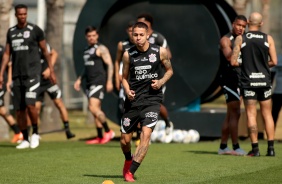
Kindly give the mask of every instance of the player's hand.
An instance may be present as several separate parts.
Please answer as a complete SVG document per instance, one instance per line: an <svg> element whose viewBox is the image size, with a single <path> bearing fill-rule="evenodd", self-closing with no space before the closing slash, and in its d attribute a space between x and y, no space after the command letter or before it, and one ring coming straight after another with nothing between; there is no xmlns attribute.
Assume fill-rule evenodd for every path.
<svg viewBox="0 0 282 184"><path fill-rule="evenodd" d="M152 82L151 87L155 90L156 90L160 89L162 85L160 81L161 80L152 80Z"/></svg>
<svg viewBox="0 0 282 184"><path fill-rule="evenodd" d="M74 88L76 91L80 91L80 88L81 80L77 79L79 80L76 80L74 84Z"/></svg>
<svg viewBox="0 0 282 184"><path fill-rule="evenodd" d="M57 83L56 79L56 75L55 75L54 71L50 71L50 79L52 84L56 84Z"/></svg>
<svg viewBox="0 0 282 184"><path fill-rule="evenodd" d="M42 74L42 75L44 79L48 79L50 76L50 69L48 68L46 69L45 69L43 73Z"/></svg>
<svg viewBox="0 0 282 184"><path fill-rule="evenodd" d="M130 89L127 93L127 96L130 101L132 101L134 99L135 95L135 91L131 90Z"/></svg>
<svg viewBox="0 0 282 184"><path fill-rule="evenodd" d="M108 93L112 91L113 90L113 86L112 81L107 81L106 88L106 90Z"/></svg>
<svg viewBox="0 0 282 184"><path fill-rule="evenodd" d="M3 83L3 76L1 74L0 79L0 89L2 89Z"/></svg>

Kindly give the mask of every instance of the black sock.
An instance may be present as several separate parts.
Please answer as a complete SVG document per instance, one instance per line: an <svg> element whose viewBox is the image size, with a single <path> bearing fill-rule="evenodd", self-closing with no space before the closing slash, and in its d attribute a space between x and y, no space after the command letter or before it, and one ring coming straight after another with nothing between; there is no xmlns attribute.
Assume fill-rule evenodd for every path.
<svg viewBox="0 0 282 184"><path fill-rule="evenodd" d="M129 171L133 174L134 174L140 165L141 164L135 161L133 161L130 167Z"/></svg>
<svg viewBox="0 0 282 184"><path fill-rule="evenodd" d="M220 149L222 149L222 150L226 148L227 148L227 144L225 144L221 143L220 145Z"/></svg>
<svg viewBox="0 0 282 184"><path fill-rule="evenodd" d="M106 121L103 123L102 122L103 127L105 131L105 132L109 132L110 130Z"/></svg>
<svg viewBox="0 0 282 184"><path fill-rule="evenodd" d="M32 126L33 130L33 134L38 134L38 125L37 124L33 124Z"/></svg>
<svg viewBox="0 0 282 184"><path fill-rule="evenodd" d="M142 130L138 128L136 132L136 139L140 139L141 131Z"/></svg>
<svg viewBox="0 0 282 184"><path fill-rule="evenodd" d="M132 156L131 151L124 153L125 159L128 160L132 160Z"/></svg>
<svg viewBox="0 0 282 184"><path fill-rule="evenodd" d="M166 127L170 127L170 122L169 118L165 119L164 119Z"/></svg>
<svg viewBox="0 0 282 184"><path fill-rule="evenodd" d="M252 143L252 150L255 152L259 151L259 148L258 143Z"/></svg>
<svg viewBox="0 0 282 184"><path fill-rule="evenodd" d="M268 140L268 149L271 148L273 149L274 145L274 140Z"/></svg>
<svg viewBox="0 0 282 184"><path fill-rule="evenodd" d="M65 131L69 131L69 123L70 122L67 121L63 122Z"/></svg>
<svg viewBox="0 0 282 184"><path fill-rule="evenodd" d="M102 128L97 128L97 135L99 138L103 138Z"/></svg>
<svg viewBox="0 0 282 184"><path fill-rule="evenodd" d="M239 145L237 142L237 144L233 144L233 150L235 150L241 147Z"/></svg>
<svg viewBox="0 0 282 184"><path fill-rule="evenodd" d="M18 128L17 124L13 124L15 125L10 126L13 131L15 134L19 134L20 133L19 126Z"/></svg>
<svg viewBox="0 0 282 184"><path fill-rule="evenodd" d="M28 130L26 129L25 129L21 131L23 135L24 140L29 141L28 137L29 138Z"/></svg>

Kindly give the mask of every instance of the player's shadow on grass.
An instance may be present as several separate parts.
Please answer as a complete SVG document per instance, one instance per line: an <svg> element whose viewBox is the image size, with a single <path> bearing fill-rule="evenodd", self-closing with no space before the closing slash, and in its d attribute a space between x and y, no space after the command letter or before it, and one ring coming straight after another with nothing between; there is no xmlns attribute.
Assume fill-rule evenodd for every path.
<svg viewBox="0 0 282 184"><path fill-rule="evenodd" d="M198 151L193 150L189 151L184 151L186 152L190 152L196 154L205 154L216 155L219 153L216 151Z"/></svg>
<svg viewBox="0 0 282 184"><path fill-rule="evenodd" d="M4 147L9 148L7 147L11 148L15 148L17 146L15 145L0 145L0 147Z"/></svg>
<svg viewBox="0 0 282 184"><path fill-rule="evenodd" d="M104 175L90 174L85 174L82 176L89 177L104 178L106 179L109 178L107 179L112 178L123 178L123 176L121 175Z"/></svg>

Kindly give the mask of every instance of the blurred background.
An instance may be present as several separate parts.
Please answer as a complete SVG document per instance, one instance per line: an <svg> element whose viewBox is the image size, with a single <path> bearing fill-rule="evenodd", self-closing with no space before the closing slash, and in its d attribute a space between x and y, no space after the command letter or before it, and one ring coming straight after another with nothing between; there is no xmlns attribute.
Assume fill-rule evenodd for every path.
<svg viewBox="0 0 282 184"><path fill-rule="evenodd" d="M58 83L62 90L64 103L69 110L79 110L89 117L87 121L94 121L87 111L87 99L82 92L76 92L73 88L74 81L83 66L81 54L86 44L84 37L84 28L88 25L94 25L99 29L100 41L108 47L114 62L117 43L126 37L125 30L128 20L135 20L139 13L148 12L152 14L155 22L153 28L165 36L172 52L172 62L175 74L168 84L165 102L170 114L171 119L177 128L196 129L204 136L220 137L220 127L225 115L225 101L222 95L217 79L217 74L220 64L218 44L220 38L230 30L232 22L237 14L241 14L247 17L254 11L260 12L263 16L263 24L262 31L273 36L276 44L277 54L281 57L282 23L282 1L270 0L147 0L109 0L105 1L97 0L0 0L0 18L1 22L0 33L0 44L5 46L7 29L16 24L13 7L17 4L22 3L28 5L28 21L36 24L45 31L47 42L60 54L55 69ZM59 114L48 97L45 97L45 103L41 118L41 129L46 131L60 128L61 124L57 122L59 118ZM117 113L117 90L106 96L103 102L103 108L111 122L118 124ZM7 124L1 119L0 124L0 139L5 139L9 136ZM9 94L6 94L6 104L12 111L13 107L9 103ZM244 128L239 132L243 135L247 134ZM241 124L245 121L242 115Z"/></svg>

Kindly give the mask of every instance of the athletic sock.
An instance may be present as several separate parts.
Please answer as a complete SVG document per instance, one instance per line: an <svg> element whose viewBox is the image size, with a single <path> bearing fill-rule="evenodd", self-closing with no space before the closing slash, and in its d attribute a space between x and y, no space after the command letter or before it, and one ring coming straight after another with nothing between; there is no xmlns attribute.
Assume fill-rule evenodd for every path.
<svg viewBox="0 0 282 184"><path fill-rule="evenodd" d="M268 140L268 149L271 148L275 147L274 146L274 140Z"/></svg>
<svg viewBox="0 0 282 184"><path fill-rule="evenodd" d="M140 138L141 133L141 129L137 129L136 134L136 139L139 140Z"/></svg>
<svg viewBox="0 0 282 184"><path fill-rule="evenodd" d="M67 121L63 122L65 131L69 131L69 123L70 122Z"/></svg>
<svg viewBox="0 0 282 184"><path fill-rule="evenodd" d="M29 141L29 136L28 131L29 130L25 129L21 131L23 135L24 140Z"/></svg>
<svg viewBox="0 0 282 184"><path fill-rule="evenodd" d="M125 159L126 160L132 160L132 156L131 151L124 153Z"/></svg>
<svg viewBox="0 0 282 184"><path fill-rule="evenodd" d="M99 138L103 138L102 128L97 128L97 135Z"/></svg>
<svg viewBox="0 0 282 184"><path fill-rule="evenodd" d="M220 149L222 149L222 150L226 148L227 148L227 144L225 144L221 143L220 145Z"/></svg>
<svg viewBox="0 0 282 184"><path fill-rule="evenodd" d="M133 174L134 174L140 165L141 164L137 162L133 160L133 161L130 167L129 171Z"/></svg>
<svg viewBox="0 0 282 184"><path fill-rule="evenodd" d="M258 143L252 143L252 149L254 152L258 152L259 150L259 148Z"/></svg>
<svg viewBox="0 0 282 184"><path fill-rule="evenodd" d="M38 134L38 125L37 124L33 124L32 126L33 130L33 134Z"/></svg>
<svg viewBox="0 0 282 184"><path fill-rule="evenodd" d="M110 130L106 121L103 123L102 122L103 127L105 131L105 132L109 132Z"/></svg>
<svg viewBox="0 0 282 184"><path fill-rule="evenodd" d="M164 119L166 127L170 127L170 122L169 118L165 118L167 119Z"/></svg>
<svg viewBox="0 0 282 184"><path fill-rule="evenodd" d="M19 134L20 133L19 126L18 128L17 124L12 125L10 126L13 131L15 134Z"/></svg>
<svg viewBox="0 0 282 184"><path fill-rule="evenodd" d="M238 143L237 144L233 144L233 150L239 149L240 147Z"/></svg>

